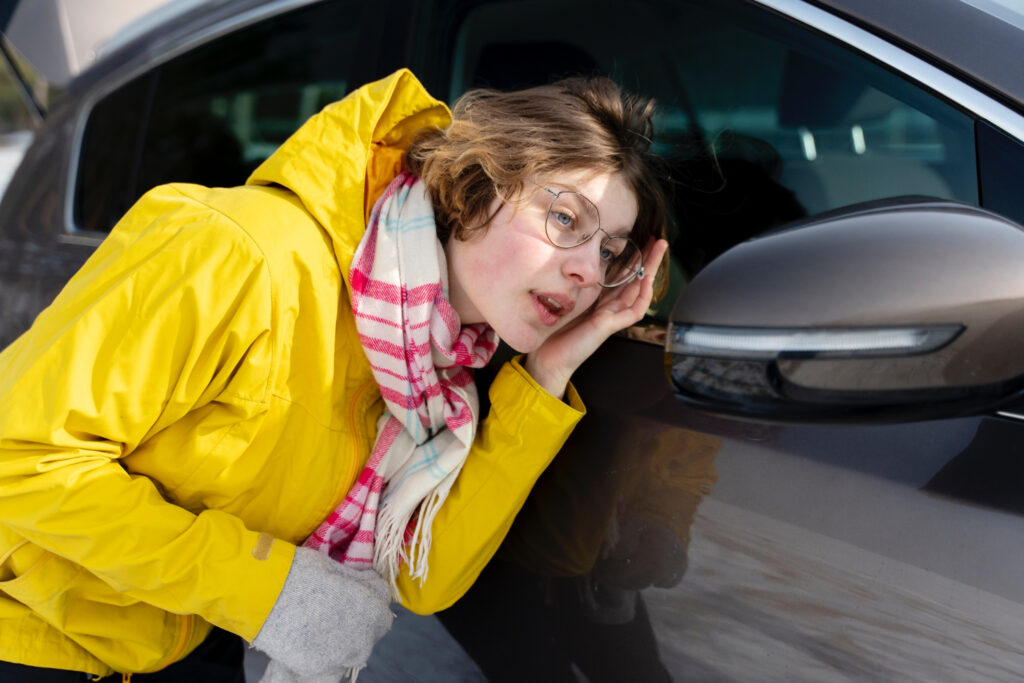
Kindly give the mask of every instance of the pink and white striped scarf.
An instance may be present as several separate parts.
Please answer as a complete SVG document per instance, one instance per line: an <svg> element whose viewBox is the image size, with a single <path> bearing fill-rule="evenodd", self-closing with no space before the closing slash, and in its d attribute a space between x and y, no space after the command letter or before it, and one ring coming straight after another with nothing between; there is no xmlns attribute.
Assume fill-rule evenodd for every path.
<svg viewBox="0 0 1024 683"><path fill-rule="evenodd" d="M470 368L483 367L492 356L499 340L488 324L462 325L447 298L447 269L444 251L436 235L432 205L424 184L408 173L402 173L390 184L373 208L365 235L356 250L350 272L351 300L360 340L387 408L379 420L376 444L361 474L347 496L304 544L358 569L371 566L390 582L396 594L399 563L406 563L410 577L426 580L432 522L462 468L474 439L478 416L478 399Z"/></svg>

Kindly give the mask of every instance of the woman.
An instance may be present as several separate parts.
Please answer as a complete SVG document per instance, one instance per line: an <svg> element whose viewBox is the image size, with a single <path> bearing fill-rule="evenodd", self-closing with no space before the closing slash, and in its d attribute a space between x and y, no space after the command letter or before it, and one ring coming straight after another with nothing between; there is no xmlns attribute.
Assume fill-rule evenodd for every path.
<svg viewBox="0 0 1024 683"><path fill-rule="evenodd" d="M173 677L212 658L242 658L238 635L302 675L333 675L365 661L373 644L389 627L388 592L412 610L429 614L458 600L493 554L530 489L584 412L569 376L610 334L639 320L651 301L653 276L664 253L661 199L646 159L651 106L625 97L609 82L575 80L518 93L470 93L455 106L454 118L405 70L362 88L315 116L254 172L243 188L162 185L143 196L32 328L0 356L0 662L0 678L155 672ZM466 368L483 364L493 350L496 334L525 356L504 366L491 386L491 413L477 426L476 401Z"/></svg>

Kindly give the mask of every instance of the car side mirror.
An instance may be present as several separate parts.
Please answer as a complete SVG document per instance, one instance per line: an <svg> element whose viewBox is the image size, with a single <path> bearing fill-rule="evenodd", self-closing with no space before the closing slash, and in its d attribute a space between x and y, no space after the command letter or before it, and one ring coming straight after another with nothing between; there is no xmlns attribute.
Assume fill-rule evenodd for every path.
<svg viewBox="0 0 1024 683"><path fill-rule="evenodd" d="M939 418L987 412L1019 397L1024 389L1024 228L988 211L955 202L906 199L868 204L808 220L796 226L742 243L709 264L690 284L672 310L666 342L676 394L686 403L714 413L784 422L851 421L877 422Z"/></svg>

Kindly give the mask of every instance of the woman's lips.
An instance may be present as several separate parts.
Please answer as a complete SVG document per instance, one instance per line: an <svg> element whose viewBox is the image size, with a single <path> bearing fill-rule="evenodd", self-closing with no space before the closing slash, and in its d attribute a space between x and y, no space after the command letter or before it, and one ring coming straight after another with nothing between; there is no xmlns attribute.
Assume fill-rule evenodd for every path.
<svg viewBox="0 0 1024 683"><path fill-rule="evenodd" d="M558 323L561 318L572 312L575 304L573 300L569 297L561 294L551 293L534 293L533 300L535 308L542 323L547 326L552 326Z"/></svg>

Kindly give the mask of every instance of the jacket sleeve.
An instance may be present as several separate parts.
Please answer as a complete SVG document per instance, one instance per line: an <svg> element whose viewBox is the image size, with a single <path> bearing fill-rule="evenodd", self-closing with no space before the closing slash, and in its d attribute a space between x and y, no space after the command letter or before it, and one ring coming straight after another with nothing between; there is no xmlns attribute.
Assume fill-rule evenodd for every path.
<svg viewBox="0 0 1024 683"><path fill-rule="evenodd" d="M240 228L224 216L168 185L148 193L127 215L32 328L0 356L0 523L23 539L87 569L121 593L177 614L194 614L251 640L272 608L290 566L294 546L247 529L237 517L217 510L189 510L166 500L159 482L130 472L130 455L169 424L198 414L220 416L222 431L241 420L256 419L265 406L271 357L269 335L271 281L261 252ZM214 427L204 435L211 445L224 434Z"/></svg>
<svg viewBox="0 0 1024 683"><path fill-rule="evenodd" d="M487 418L483 420L468 458L432 526L432 543L428 559L428 576L422 583L409 577L404 569L399 573L398 584L401 604L414 612L427 615L450 606L468 590L499 547L536 481L560 449L586 411L575 389L570 385L564 402L549 394L532 379L516 358L503 366L490 387L491 408Z"/></svg>

